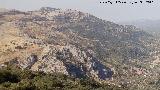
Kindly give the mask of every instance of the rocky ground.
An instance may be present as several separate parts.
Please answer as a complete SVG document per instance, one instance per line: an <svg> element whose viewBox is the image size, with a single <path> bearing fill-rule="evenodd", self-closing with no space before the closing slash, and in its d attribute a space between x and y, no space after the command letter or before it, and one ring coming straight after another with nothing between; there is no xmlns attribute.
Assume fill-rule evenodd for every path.
<svg viewBox="0 0 160 90"><path fill-rule="evenodd" d="M48 7L44 7L39 10L35 11L30 11L26 12L15 10L11 10L0 12L0 61L1 67L11 64L24 69L26 68L35 71L42 71L48 73L61 73L78 78L83 78L88 77L92 78L97 81L116 85L122 87L129 87L130 89L151 90L158 90L159 70L159 40L152 35L146 32L142 31L137 28L133 26L126 25L126 26L116 24L112 22L106 21L98 18L92 15L78 11L67 9L69 10L64 10L53 8Z"/></svg>

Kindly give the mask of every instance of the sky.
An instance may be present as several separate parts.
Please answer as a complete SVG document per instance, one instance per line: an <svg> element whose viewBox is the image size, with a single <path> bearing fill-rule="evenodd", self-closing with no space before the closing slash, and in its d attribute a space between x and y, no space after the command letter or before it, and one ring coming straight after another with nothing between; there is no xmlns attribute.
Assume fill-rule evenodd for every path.
<svg viewBox="0 0 160 90"><path fill-rule="evenodd" d="M37 10L42 7L49 7L66 9L70 9L77 10L87 13L89 13L95 16L105 20L116 22L122 22L139 20L144 19L156 20L160 20L160 0L152 0L155 2L148 4L150 3L144 3L147 0L126 0L127 1L127 4L116 4L115 1L117 0L111 0L114 4L105 3L99 3L105 1L110 1L108 0L0 0L0 8L13 9L21 10L26 11L33 10ZM133 1L136 2L134 1L140 2L138 1L143 1L143 3L132 4L128 3ZM125 0L121 0L121 1L125 1Z"/></svg>

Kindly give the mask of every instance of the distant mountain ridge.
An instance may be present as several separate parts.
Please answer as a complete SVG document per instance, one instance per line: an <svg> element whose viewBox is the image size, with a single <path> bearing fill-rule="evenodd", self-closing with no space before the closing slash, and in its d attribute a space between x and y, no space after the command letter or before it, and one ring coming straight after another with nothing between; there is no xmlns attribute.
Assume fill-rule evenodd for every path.
<svg viewBox="0 0 160 90"><path fill-rule="evenodd" d="M0 8L0 12L7 12L8 10L4 8Z"/></svg>
<svg viewBox="0 0 160 90"><path fill-rule="evenodd" d="M156 32L154 33L160 32L160 20L149 20L145 19L147 20L143 19L145 20L141 20L126 22L120 22L120 24L133 25L135 25L137 27L149 32L153 32L151 33Z"/></svg>

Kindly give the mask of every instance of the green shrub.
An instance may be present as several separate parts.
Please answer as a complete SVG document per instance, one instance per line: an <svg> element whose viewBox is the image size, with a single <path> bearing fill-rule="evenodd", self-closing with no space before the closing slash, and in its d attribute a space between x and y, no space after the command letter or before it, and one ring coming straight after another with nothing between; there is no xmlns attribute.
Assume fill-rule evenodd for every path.
<svg viewBox="0 0 160 90"><path fill-rule="evenodd" d="M0 73L0 84L6 82L16 83L20 81L19 76L9 71L5 70L1 70Z"/></svg>
<svg viewBox="0 0 160 90"><path fill-rule="evenodd" d="M22 70L18 68L10 66L8 66L8 67L0 69L0 90L125 90L116 86L111 86L104 84L104 85L97 82L92 79L86 78L88 79L80 79L72 77L70 77L60 73L47 73L49 74L42 72L36 72L25 69L26 70Z"/></svg>

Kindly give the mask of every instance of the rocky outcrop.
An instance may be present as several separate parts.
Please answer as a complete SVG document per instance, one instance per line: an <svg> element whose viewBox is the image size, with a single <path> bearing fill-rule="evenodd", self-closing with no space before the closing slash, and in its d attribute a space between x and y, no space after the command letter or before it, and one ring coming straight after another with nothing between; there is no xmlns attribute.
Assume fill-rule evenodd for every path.
<svg viewBox="0 0 160 90"><path fill-rule="evenodd" d="M26 68L30 69L38 60L38 59L37 55L33 55L35 54L31 55L27 58L28 59L20 64L22 68Z"/></svg>
<svg viewBox="0 0 160 90"><path fill-rule="evenodd" d="M108 78L111 78L113 74L113 71L109 68L104 65L89 52L87 51L83 51L78 48L77 48L74 46L51 46L47 48L48 52L46 51L45 52L42 56L42 58L41 63L37 66L37 70L48 72L58 72L63 73L67 75L73 76L78 78L82 78L91 77L98 79L98 78L104 80ZM47 49L43 49L45 50Z"/></svg>

